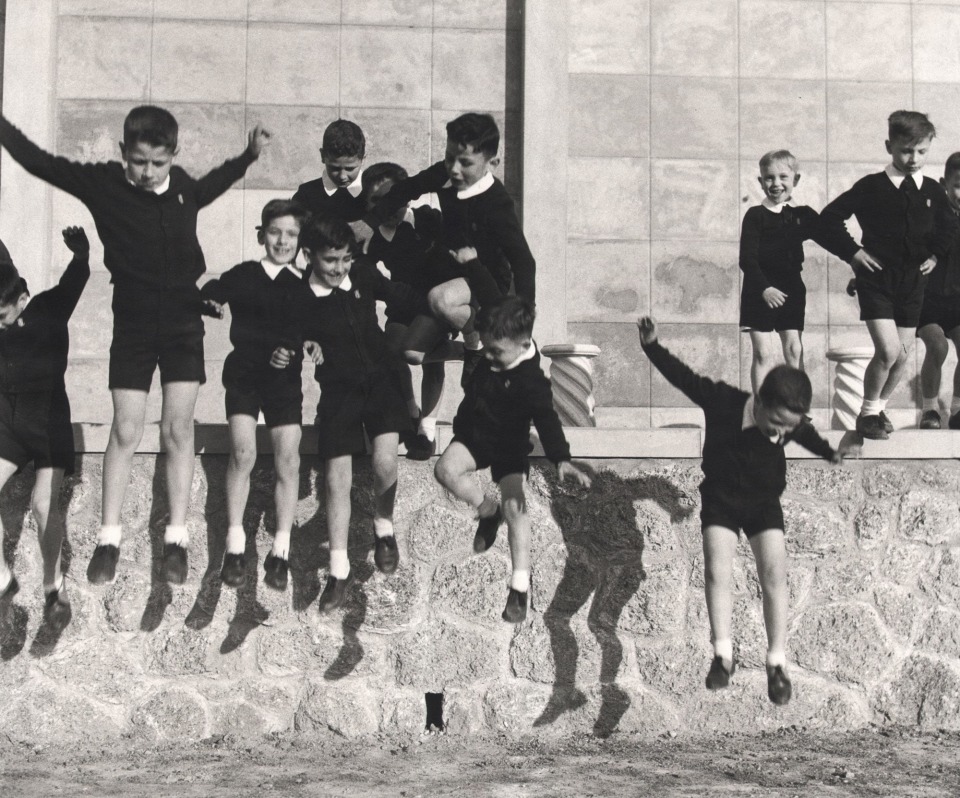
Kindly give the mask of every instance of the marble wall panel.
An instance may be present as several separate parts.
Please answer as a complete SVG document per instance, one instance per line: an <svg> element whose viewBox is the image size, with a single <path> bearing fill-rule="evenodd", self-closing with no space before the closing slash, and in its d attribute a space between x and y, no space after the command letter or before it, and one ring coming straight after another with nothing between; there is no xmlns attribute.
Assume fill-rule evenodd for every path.
<svg viewBox="0 0 960 798"><path fill-rule="evenodd" d="M343 27L341 35L341 104L371 107L429 108L432 63L431 31L427 29L364 27Z"/></svg>
<svg viewBox="0 0 960 798"><path fill-rule="evenodd" d="M918 5L913 8L912 24L913 40L913 76L917 82L951 82L960 81L960 48L956 45L960 38L960 7L950 8L937 5L925 6Z"/></svg>
<svg viewBox="0 0 960 798"><path fill-rule="evenodd" d="M955 112L960 106L960 84L938 83L915 83L914 88L914 109L927 113L937 130L937 135L929 153L925 173L930 176L935 177L942 175L942 170L933 171L934 163L945 162L949 154L960 149L960 116Z"/></svg>
<svg viewBox="0 0 960 798"><path fill-rule="evenodd" d="M737 323L739 310L739 283L738 246L735 242L683 241L655 241L651 241L651 293L652 315L660 322Z"/></svg>
<svg viewBox="0 0 960 798"><path fill-rule="evenodd" d="M258 21L276 21L297 22L317 24L335 24L340 22L341 10L342 3L338 0L248 0L248 19Z"/></svg>
<svg viewBox="0 0 960 798"><path fill-rule="evenodd" d="M653 74L703 76L736 76L738 65L738 43L737 0L686 0L679 2L672 0L652 0L650 10L651 46L651 70Z"/></svg>
<svg viewBox="0 0 960 798"><path fill-rule="evenodd" d="M216 273L225 271L240 262L242 258L243 191L238 189L231 189L211 204L200 211L197 229L198 238L205 257L207 271Z"/></svg>
<svg viewBox="0 0 960 798"><path fill-rule="evenodd" d="M753 79L740 81L739 145L741 157L758 160L762 154L773 149L789 149L801 160L823 160L827 157L826 140L826 82L818 80L786 80Z"/></svg>
<svg viewBox="0 0 960 798"><path fill-rule="evenodd" d="M895 110L912 107L912 92L910 83L850 82L835 80L827 84L827 123L828 151L832 160L843 161L862 161L879 160L882 165L887 159L884 143L887 138L887 117Z"/></svg>
<svg viewBox="0 0 960 798"><path fill-rule="evenodd" d="M189 19L204 19L245 20L247 16L247 0L154 0L154 16L158 18Z"/></svg>
<svg viewBox="0 0 960 798"><path fill-rule="evenodd" d="M829 308L831 300L829 274L829 263L831 259L835 260L815 243L808 241L804 246L805 256L802 275L807 290L805 318L806 325L826 325L829 321Z"/></svg>
<svg viewBox="0 0 960 798"><path fill-rule="evenodd" d="M319 151L323 133L328 124L338 118L338 109L331 107L254 105L247 105L247 123L251 126L259 122L274 134L274 139L271 144L262 154L254 169L250 170L245 181L245 187L259 189L285 189L320 177L323 167Z"/></svg>
<svg viewBox="0 0 960 798"><path fill-rule="evenodd" d="M381 161L392 161L401 165L412 174L432 164L430 157L431 127L431 113L425 110L341 108L343 118L350 119L360 126L366 139L366 165Z"/></svg>
<svg viewBox="0 0 960 798"><path fill-rule="evenodd" d="M650 0L569 0L569 69L574 73L643 74L650 72Z"/></svg>
<svg viewBox="0 0 960 798"><path fill-rule="evenodd" d="M739 166L737 161L709 161L656 159L651 162L651 229L653 238L662 239L739 240L738 198Z"/></svg>
<svg viewBox="0 0 960 798"><path fill-rule="evenodd" d="M333 106L339 102L339 29L334 26L314 26L301 24L250 24L247 35L246 83L246 102L256 104Z"/></svg>
<svg viewBox="0 0 960 798"><path fill-rule="evenodd" d="M873 3L838 2L826 4L827 79L878 81L901 81L909 78L911 50L911 8L907 5L885 5Z"/></svg>
<svg viewBox="0 0 960 798"><path fill-rule="evenodd" d="M569 80L569 118L568 145L570 155L649 157L650 117L650 82L648 77L637 75L611 75L573 74Z"/></svg>
<svg viewBox="0 0 960 798"><path fill-rule="evenodd" d="M222 380L223 358L215 360L207 360L205 364L206 382L200 387L195 408L194 416L197 423L206 424L222 424L226 422L226 415L224 401L224 391L222 387ZM152 402L159 402L160 393L158 385L151 392L148 402L148 415L151 415L150 406Z"/></svg>
<svg viewBox="0 0 960 798"><path fill-rule="evenodd" d="M913 408L917 406L920 397L918 377L918 364L916 360L916 345L911 345L910 357L907 367L901 380L894 392L888 404L888 408ZM848 326L831 324L829 332L829 348L857 346L870 347L871 341L865 324L861 323ZM832 386L835 370L835 365L830 363L830 385Z"/></svg>
<svg viewBox="0 0 960 798"><path fill-rule="evenodd" d="M123 136L123 119L134 104L125 100L62 100L57 103L57 128L55 154L80 162L120 161L121 156L119 143Z"/></svg>
<svg viewBox="0 0 960 798"><path fill-rule="evenodd" d="M733 385L739 384L740 358L739 330L735 324L658 324L660 341L672 352L696 372L714 379L721 379ZM652 369L651 382L651 407L689 407L694 405L681 392L668 383L656 369Z"/></svg>
<svg viewBox="0 0 960 798"><path fill-rule="evenodd" d="M763 78L823 79L825 75L825 12L823 3L811 2L799 7L796 0L741 0L739 13L740 37L740 77ZM788 26L789 40L796 44L785 49L775 44Z"/></svg>
<svg viewBox="0 0 960 798"><path fill-rule="evenodd" d="M73 196L59 190L54 190L51 205L50 237L55 261L61 256L66 256L66 247L62 244L61 231L68 226L80 226L84 228L90 243L90 264L92 272L104 271L103 256L103 248L94 224L92 216L85 206ZM23 262L17 250L17 241L5 241L15 261L23 272ZM48 281L44 288L54 284L59 277L59 271L44 264L44 272L48 273Z"/></svg>
<svg viewBox="0 0 960 798"><path fill-rule="evenodd" d="M648 241L596 241L570 240L567 247L566 290L567 317L570 322L614 322L633 323L637 317L648 313L650 306L650 249Z"/></svg>
<svg viewBox="0 0 960 798"><path fill-rule="evenodd" d="M61 26L58 39L56 96L61 99L74 98L121 99L136 101L146 100L151 91L151 72L150 53L151 29L149 21L135 18L97 18L69 17Z"/></svg>
<svg viewBox="0 0 960 798"><path fill-rule="evenodd" d="M72 350L65 376L65 385L71 408L71 418L74 423L85 422L90 423L111 424L113 413L108 386L108 358L81 358Z"/></svg>
<svg viewBox="0 0 960 798"><path fill-rule="evenodd" d="M573 237L642 239L649 237L649 162L645 159L611 158L570 158L567 189L568 223L568 236Z"/></svg>
<svg viewBox="0 0 960 798"><path fill-rule="evenodd" d="M240 155L248 145L244 105L237 104L215 103L182 103L172 102L164 105L175 117L179 126L178 144L180 149L175 162L195 177L200 177L230 158ZM255 163L248 168L248 174L258 171L259 164ZM242 180L235 185L242 185Z"/></svg>
<svg viewBox="0 0 960 798"><path fill-rule="evenodd" d="M827 256L828 268L827 274L828 286L828 320L831 325L854 325L859 323L859 304L856 297L850 297L847 293L847 287L853 276L853 271L849 264L833 256Z"/></svg>
<svg viewBox="0 0 960 798"><path fill-rule="evenodd" d="M433 10L430 3L419 0L364 0L360 2L350 2L342 3L341 20L342 24L427 27L431 25Z"/></svg>
<svg viewBox="0 0 960 798"><path fill-rule="evenodd" d="M246 29L244 24L237 22L222 22L166 20L154 22L152 41L152 75L151 98L162 103L171 101L233 103L243 102L245 94L246 54Z"/></svg>
<svg viewBox="0 0 960 798"><path fill-rule="evenodd" d="M601 353L594 361L595 398L598 404L607 406L647 408L650 403L650 368L649 361L640 349L636 323L571 323L568 328L571 339L579 343L592 344L600 347Z"/></svg>
<svg viewBox="0 0 960 798"><path fill-rule="evenodd" d="M58 0L58 12L60 16L74 15L79 16L131 17L143 17L150 18L153 14L153 0Z"/></svg>
<svg viewBox="0 0 960 798"><path fill-rule="evenodd" d="M111 307L113 293L109 275L104 271L92 272L69 323L70 343L69 353L71 361L75 358L94 358L103 357L108 353L112 339L112 325L113 321ZM62 255L56 259L58 267L63 268L70 259Z"/></svg>
<svg viewBox="0 0 960 798"><path fill-rule="evenodd" d="M456 109L463 105L464 97L472 97L477 108L485 111L508 108L508 95L511 107L518 107L519 85L515 82L508 90L506 72L506 37L503 31L491 30L438 30L433 33L432 104L433 109ZM485 64L483 69L477 69L477 63Z"/></svg>
<svg viewBox="0 0 960 798"><path fill-rule="evenodd" d="M503 2L491 3L487 0L433 0L433 24L437 27L512 29L516 30L522 28L522 3L518 0L507 0Z"/></svg>
<svg viewBox="0 0 960 798"><path fill-rule="evenodd" d="M738 130L738 85L736 80L716 78L654 76L651 80L651 150L653 157L692 158L727 158L737 152Z"/></svg>

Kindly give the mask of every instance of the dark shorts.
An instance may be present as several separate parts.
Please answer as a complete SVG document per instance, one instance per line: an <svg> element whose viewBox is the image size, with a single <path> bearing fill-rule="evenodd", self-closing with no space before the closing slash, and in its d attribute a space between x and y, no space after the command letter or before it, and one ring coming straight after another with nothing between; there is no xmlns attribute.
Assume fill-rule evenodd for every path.
<svg viewBox="0 0 960 798"><path fill-rule="evenodd" d="M298 379L296 383L269 375L259 377L252 375L223 381L225 389L225 406L227 418L236 415L247 415L256 419L262 411L267 428L271 428L288 425L302 425L302 389L298 370L296 375Z"/></svg>
<svg viewBox="0 0 960 798"><path fill-rule="evenodd" d="M401 301L387 303L385 311L386 322L408 326L419 315L432 316L426 294L412 287L410 294Z"/></svg>
<svg viewBox="0 0 960 798"><path fill-rule="evenodd" d="M774 281L772 285L787 294L785 304L778 308L770 308L762 298L763 288L745 280L741 293L740 316L740 326L743 331L769 332L791 330L803 331L804 327L806 296L806 288L799 273L797 275Z"/></svg>
<svg viewBox="0 0 960 798"><path fill-rule="evenodd" d="M477 466L478 471L489 467L493 481L499 483L501 479L510 474L521 474L528 478L530 468L529 457L521 455L503 459L496 459L485 453L463 436L455 434L452 441L459 443L468 449Z"/></svg>
<svg viewBox="0 0 960 798"><path fill-rule="evenodd" d="M0 394L0 458L15 464L19 469L31 461L36 468L53 468L62 469L66 475L74 472L75 453L69 402L65 391L57 390L48 392L34 392L18 394Z"/></svg>
<svg viewBox="0 0 960 798"><path fill-rule="evenodd" d="M960 326L960 297L944 297L937 295L925 294L918 324L918 329L928 325L938 325L946 335Z"/></svg>
<svg viewBox="0 0 960 798"><path fill-rule="evenodd" d="M748 538L768 529L784 529L784 518L779 498L768 499L757 502L733 502L715 497L705 496L702 498L701 521L701 528L705 529L709 526L720 526L736 531L742 530Z"/></svg>
<svg viewBox="0 0 960 798"><path fill-rule="evenodd" d="M400 390L398 377L395 372L385 370L371 375L362 382L354 385L322 385L316 423L318 434L318 455L323 459L362 453L366 450L365 435L371 439L383 434L405 432L411 429L412 422Z"/></svg>
<svg viewBox="0 0 960 798"><path fill-rule="evenodd" d="M856 272L856 287L860 308L860 319L864 321L883 319L892 319L900 328L916 328L919 322L927 277L921 274L918 268L908 270L884 269L878 272L870 272L861 269Z"/></svg>

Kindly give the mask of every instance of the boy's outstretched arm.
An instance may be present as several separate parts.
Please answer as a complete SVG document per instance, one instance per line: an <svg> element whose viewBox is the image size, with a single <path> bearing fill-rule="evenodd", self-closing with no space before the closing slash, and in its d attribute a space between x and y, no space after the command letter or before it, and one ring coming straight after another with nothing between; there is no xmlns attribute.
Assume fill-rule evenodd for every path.
<svg viewBox="0 0 960 798"><path fill-rule="evenodd" d="M29 173L48 183L69 193L84 202L97 187L93 180L91 170L96 167L91 164L82 164L48 153L33 142L8 120L0 114L0 143L17 163Z"/></svg>
<svg viewBox="0 0 960 798"><path fill-rule="evenodd" d="M263 149L269 145L272 137L269 131L258 124L248 133L248 144L244 152L218 166L196 181L194 190L197 206L202 208L211 203L225 192L238 180L243 177L249 166L258 159Z"/></svg>
<svg viewBox="0 0 960 798"><path fill-rule="evenodd" d="M394 184L388 192L361 220L374 230L387 220L403 206L423 195L439 191L449 179L444 162L440 161L415 175Z"/></svg>
<svg viewBox="0 0 960 798"><path fill-rule="evenodd" d="M834 464L840 464L851 447L847 445L841 445L840 450L834 450L830 444L821 436L809 421L803 419L799 425L787 436L789 440L795 441L814 454Z"/></svg>
<svg viewBox="0 0 960 798"><path fill-rule="evenodd" d="M646 316L638 319L638 329L641 345L651 362L669 382L681 391L692 401L702 407L712 403L719 393L725 390L736 390L697 374L659 343L657 326L652 317Z"/></svg>
<svg viewBox="0 0 960 798"><path fill-rule="evenodd" d="M57 301L54 306L64 319L69 319L77 304L90 275L89 255L90 245L84 229L79 226L69 226L62 231L63 239L68 249L73 253L73 257L60 279L57 286L50 290L57 295Z"/></svg>
<svg viewBox="0 0 960 798"><path fill-rule="evenodd" d="M569 461L562 461L557 464L558 475L561 481L570 478L576 480L582 487L590 488L592 484L591 477L579 469Z"/></svg>

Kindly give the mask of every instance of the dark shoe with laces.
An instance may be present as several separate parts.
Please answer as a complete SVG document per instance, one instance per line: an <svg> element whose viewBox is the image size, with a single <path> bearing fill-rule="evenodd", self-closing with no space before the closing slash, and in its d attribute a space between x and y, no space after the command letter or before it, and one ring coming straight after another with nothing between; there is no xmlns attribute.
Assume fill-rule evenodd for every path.
<svg viewBox="0 0 960 798"><path fill-rule="evenodd" d="M499 527L503 520L501 507L498 505L494 514L488 517L479 519L477 528L473 544L473 549L475 553L482 553L490 549L494 544L496 540Z"/></svg>
<svg viewBox="0 0 960 798"><path fill-rule="evenodd" d="M389 535L390 536L377 537L375 544L374 561L376 566L382 573L391 574L396 571L399 561L399 553L395 536Z"/></svg>
<svg viewBox="0 0 960 798"><path fill-rule="evenodd" d="M326 584L318 600L318 609L320 613L328 613L340 607L345 602L348 592L354 581L353 571L351 571L346 578L341 579L331 576L329 576Z"/></svg>
<svg viewBox="0 0 960 798"><path fill-rule="evenodd" d="M484 354L482 349L476 350L467 349L465 348L463 352L463 366L461 378L461 387L465 389L476 367L484 358Z"/></svg>
<svg viewBox="0 0 960 798"><path fill-rule="evenodd" d="M954 430L960 430L960 411L951 415L948 420L948 425L949 429Z"/></svg>
<svg viewBox="0 0 960 798"><path fill-rule="evenodd" d="M784 705L788 703L792 696L792 684L790 680L784 672L783 667L779 665L773 666L768 665L766 669L768 685L768 697L770 701L776 705Z"/></svg>
<svg viewBox="0 0 960 798"><path fill-rule="evenodd" d="M425 461L431 458L436 452L436 441L428 438L423 433L418 433L407 447L406 455L407 459L418 461Z"/></svg>
<svg viewBox="0 0 960 798"><path fill-rule="evenodd" d="M527 601L528 593L519 591L510 587L507 601L504 609L502 615L503 620L512 624L518 624L525 620L527 611Z"/></svg>
<svg viewBox="0 0 960 798"><path fill-rule="evenodd" d="M12 599L19 591L19 583L15 576L11 574L10 580L7 586L0 595L0 601L6 601Z"/></svg>
<svg viewBox="0 0 960 798"><path fill-rule="evenodd" d="M119 547L106 543L105 545L97 545L87 568L87 577L89 582L93 584L105 584L114 582L116 567L119 556Z"/></svg>
<svg viewBox="0 0 960 798"><path fill-rule="evenodd" d="M882 425L885 432L889 434L894 432L895 429L893 423L885 413L883 410L879 414L880 421Z"/></svg>
<svg viewBox="0 0 960 798"><path fill-rule="evenodd" d="M856 432L866 439L881 440L887 440L889 436L881 420L879 415L859 415L856 421Z"/></svg>
<svg viewBox="0 0 960 798"><path fill-rule="evenodd" d="M715 656L712 661L706 679L706 685L707 689L712 690L724 689L728 687L730 679L736 670L736 664L732 659L729 671L723 663L723 658L719 656Z"/></svg>
<svg viewBox="0 0 960 798"><path fill-rule="evenodd" d="M187 550L183 547L177 544L168 543L164 545L162 571L163 577L166 582L179 585L184 584L187 576Z"/></svg>
<svg viewBox="0 0 960 798"><path fill-rule="evenodd" d="M942 421L939 412L935 410L927 410L922 413L919 429L941 429L942 425Z"/></svg>
<svg viewBox="0 0 960 798"><path fill-rule="evenodd" d="M223 583L234 588L241 586L245 580L246 566L245 554L241 553L226 553L224 558L220 576Z"/></svg>
<svg viewBox="0 0 960 798"><path fill-rule="evenodd" d="M280 591L286 590L288 579L288 561L284 558L275 555L271 552L266 557L264 563L264 583L273 589Z"/></svg>
<svg viewBox="0 0 960 798"><path fill-rule="evenodd" d="M62 589L52 591L46 594L43 614L45 622L57 633L62 632L70 622L72 618L72 610L70 602L62 595Z"/></svg>

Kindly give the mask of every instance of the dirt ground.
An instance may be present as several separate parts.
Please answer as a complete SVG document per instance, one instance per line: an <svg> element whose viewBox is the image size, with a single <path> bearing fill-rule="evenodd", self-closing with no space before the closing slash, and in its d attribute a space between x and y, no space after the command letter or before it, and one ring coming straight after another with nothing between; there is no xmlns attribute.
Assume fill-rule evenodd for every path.
<svg viewBox="0 0 960 798"><path fill-rule="evenodd" d="M93 747L37 747L0 738L0 793L25 798L56 795L175 797L180 798L259 795L365 797L370 796L508 796L522 798L529 796L762 796L769 798L804 796L909 796L913 798L960 795L960 733L922 734L905 730L876 729L844 734L811 733L794 730L756 736L734 735L645 739L619 734L607 739L587 737L562 743L426 735L411 739L374 738L362 741L280 734L252 744L218 737L186 746L149 746L131 740Z"/></svg>

